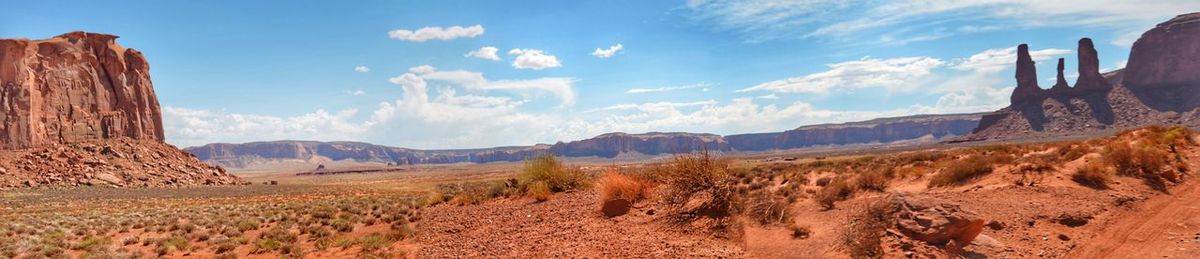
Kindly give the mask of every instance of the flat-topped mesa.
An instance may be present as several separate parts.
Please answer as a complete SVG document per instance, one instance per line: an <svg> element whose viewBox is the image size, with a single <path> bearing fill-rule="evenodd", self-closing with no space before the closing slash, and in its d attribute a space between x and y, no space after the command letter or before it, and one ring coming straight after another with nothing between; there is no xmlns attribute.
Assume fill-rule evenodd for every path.
<svg viewBox="0 0 1200 259"><path fill-rule="evenodd" d="M1200 32L1200 12L1180 15L1147 31L1133 44L1125 72L1123 84L1127 87L1133 88L1166 87L1200 83L1200 57Z"/></svg>
<svg viewBox="0 0 1200 259"><path fill-rule="evenodd" d="M1020 44L1017 51L1018 53L1015 77L1017 81L1017 85L1010 98L1011 104L1015 105L1024 102L1028 100L1035 99L1042 96L1044 91L1038 85L1038 78L1036 74L1036 70L1035 63L1030 55L1027 44Z"/></svg>
<svg viewBox="0 0 1200 259"><path fill-rule="evenodd" d="M76 31L43 40L15 39L0 39L0 121L0 149L21 149L59 143L72 143L94 139L106 139L119 137L163 141L163 132L160 109L149 75L149 66L142 54L136 50L123 48L114 41L118 36Z"/></svg>
<svg viewBox="0 0 1200 259"><path fill-rule="evenodd" d="M1099 63L1098 54L1090 38L1081 38L1078 44L1078 78L1074 87L1075 90L1081 92L1101 90L1106 90L1111 88L1111 86L1099 71Z"/></svg>
<svg viewBox="0 0 1200 259"><path fill-rule="evenodd" d="M1070 86L1066 80L1064 75L1065 63L1065 58L1058 58L1057 69L1056 84L1051 87L1050 91L1054 93L1065 93L1071 90Z"/></svg>

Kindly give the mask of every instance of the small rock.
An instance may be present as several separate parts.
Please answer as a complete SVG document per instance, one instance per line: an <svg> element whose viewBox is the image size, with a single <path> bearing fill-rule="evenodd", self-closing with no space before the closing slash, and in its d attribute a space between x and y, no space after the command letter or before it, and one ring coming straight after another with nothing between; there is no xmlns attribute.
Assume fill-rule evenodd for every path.
<svg viewBox="0 0 1200 259"><path fill-rule="evenodd" d="M1060 233L1057 237L1058 237L1058 239L1065 241L1069 241L1070 239L1070 237L1065 234Z"/></svg>

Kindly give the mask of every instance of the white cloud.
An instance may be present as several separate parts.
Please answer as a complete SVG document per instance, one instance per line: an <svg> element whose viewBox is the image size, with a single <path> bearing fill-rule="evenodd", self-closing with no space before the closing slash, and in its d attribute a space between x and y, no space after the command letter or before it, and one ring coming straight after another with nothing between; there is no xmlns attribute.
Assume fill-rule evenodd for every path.
<svg viewBox="0 0 1200 259"><path fill-rule="evenodd" d="M425 74L430 73L436 71L436 68L432 66L428 65L421 65L419 66L413 67L409 69L410 74L411 73L418 74Z"/></svg>
<svg viewBox="0 0 1200 259"><path fill-rule="evenodd" d="M1050 27L1101 26L1131 31L1142 31L1185 11L1200 9L1200 1L1184 0L1131 1L1115 0L1079 0L1057 1L1025 0L910 0L888 1L858 0L815 0L793 1L753 0L691 0L685 6L693 20L713 25L717 30L738 32L749 41L758 41L794 37L821 37L826 36L845 37L877 35L866 31L875 30L896 31L910 29L916 31L929 25L950 22L964 23L958 32L971 33L999 29L999 26Z"/></svg>
<svg viewBox="0 0 1200 259"><path fill-rule="evenodd" d="M707 91L708 87L713 85L709 83L699 83L695 84L678 86L672 86L652 88L635 88L627 90L626 93L629 94L652 93L657 92L663 92L679 90L694 89L699 88L703 90L703 91Z"/></svg>
<svg viewBox="0 0 1200 259"><path fill-rule="evenodd" d="M460 38L473 38L484 34L485 30L481 25L475 25L470 27L454 26L445 28L441 27L427 27L421 28L415 31L404 29L393 30L388 32L389 38L415 42L422 42L430 40L450 40Z"/></svg>
<svg viewBox="0 0 1200 259"><path fill-rule="evenodd" d="M449 70L443 71L427 65L411 68L410 72L388 80L394 84L402 85L409 85L412 80L419 79L423 82L427 81L444 82L460 86L469 92L509 91L528 95L535 97L542 93L549 93L560 99L562 106L570 106L575 103L576 95L572 85L576 80L572 78L550 77L525 80L490 80L484 77L483 73L463 70Z"/></svg>
<svg viewBox="0 0 1200 259"><path fill-rule="evenodd" d="M368 67L364 66L356 66L354 69L354 71L362 73L366 73L370 71L370 70Z"/></svg>
<svg viewBox="0 0 1200 259"><path fill-rule="evenodd" d="M473 50L465 54L464 57L471 57L490 60L497 61L501 60L497 54L498 48L491 46L486 46L478 49L477 50Z"/></svg>
<svg viewBox="0 0 1200 259"><path fill-rule="evenodd" d="M554 68L562 66L556 56L546 54L544 51L537 49L518 49L514 48L507 53L510 55L517 55L512 64L513 67L519 69L527 69L540 70L548 68Z"/></svg>
<svg viewBox="0 0 1200 259"><path fill-rule="evenodd" d="M777 94L772 93L773 94L764 95L756 97L754 97L760 99L775 100L780 98L776 95Z"/></svg>
<svg viewBox="0 0 1200 259"><path fill-rule="evenodd" d="M608 58L613 56L625 48L619 43L610 47L606 49L597 48L590 54L599 58Z"/></svg>
<svg viewBox="0 0 1200 259"><path fill-rule="evenodd" d="M355 96L361 96L366 94L367 93L363 90L359 89L358 90L348 91L346 91L347 94Z"/></svg>
<svg viewBox="0 0 1200 259"><path fill-rule="evenodd" d="M985 73L992 73L1014 67L1017 59L1017 47L1013 47L998 49L989 49L973 55L965 59L957 60L956 64L952 65L953 69L975 71ZM1071 50L1063 49L1045 49L1030 51L1030 55L1033 60L1038 62L1043 61L1066 54L1071 53Z"/></svg>
<svg viewBox="0 0 1200 259"><path fill-rule="evenodd" d="M672 109L685 107L702 106L709 106L718 104L715 100L707 100L709 101L685 102L659 102L636 104L618 104L590 110L587 111L589 112L623 110L653 110Z"/></svg>
<svg viewBox="0 0 1200 259"><path fill-rule="evenodd" d="M932 74L932 70L943 66L945 62L936 58L926 57L910 57L883 59L865 57L860 60L831 64L826 71L764 83L740 90L738 92L757 91L769 91L777 93L801 93L828 94L834 92L877 87L886 89L890 91L911 90L919 85Z"/></svg>

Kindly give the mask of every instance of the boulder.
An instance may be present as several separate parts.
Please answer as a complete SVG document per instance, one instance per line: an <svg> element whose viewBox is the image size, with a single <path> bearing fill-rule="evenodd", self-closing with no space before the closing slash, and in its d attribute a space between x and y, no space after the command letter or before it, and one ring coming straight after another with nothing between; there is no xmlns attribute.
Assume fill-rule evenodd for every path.
<svg viewBox="0 0 1200 259"><path fill-rule="evenodd" d="M628 200L622 199L613 199L611 200L607 200L602 203L601 211L605 217L615 217L627 214L632 207L632 203Z"/></svg>
<svg viewBox="0 0 1200 259"><path fill-rule="evenodd" d="M896 219L896 229L909 238L926 242L935 245L944 245L953 240L957 244L970 244L984 229L985 221L975 213L961 209L958 204L927 198L920 198L902 195L894 195L891 199Z"/></svg>

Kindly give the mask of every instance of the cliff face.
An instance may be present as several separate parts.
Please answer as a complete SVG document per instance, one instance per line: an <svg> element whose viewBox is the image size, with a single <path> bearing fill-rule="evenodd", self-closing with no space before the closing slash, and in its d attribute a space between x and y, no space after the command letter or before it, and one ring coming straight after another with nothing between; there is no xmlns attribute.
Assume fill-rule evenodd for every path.
<svg viewBox="0 0 1200 259"><path fill-rule="evenodd" d="M118 36L83 32L72 32L44 40L12 39L0 39L0 115L4 123L0 126L0 149L30 148L55 143L70 143L88 140L122 137L159 141L163 141L161 114L149 75L149 67L141 52L119 46L115 41Z"/></svg>
<svg viewBox="0 0 1200 259"><path fill-rule="evenodd" d="M117 36L83 32L72 32L44 40L0 39L0 121L0 188L18 187L95 185L128 186L171 186L213 184L235 184L242 181L219 168L206 165L193 156L165 143L159 106L149 75L149 65L139 51L122 47L116 43Z"/></svg>
<svg viewBox="0 0 1200 259"><path fill-rule="evenodd" d="M1076 134L1113 128L1125 128L1152 125L1171 124L1200 127L1200 12L1179 16L1161 24L1143 34L1134 45L1125 69L1101 74L1098 69L1099 58L1090 39L1084 38L1079 41L1078 61L1080 74L1074 86L1069 88L1063 79L1061 59L1059 66L1059 83L1049 90L1032 87L1023 76L1036 73L1029 60L1021 57L1029 55L1023 43L1017 62L1017 88L1014 92L1010 106L984 116L979 127L971 134L970 139L1007 138L1033 134Z"/></svg>
<svg viewBox="0 0 1200 259"><path fill-rule="evenodd" d="M1134 43L1127 64L1125 85L1132 88L1141 88L1188 85L1194 85L1200 82L1200 13L1192 13L1178 16L1166 22L1160 24L1146 32Z"/></svg>

